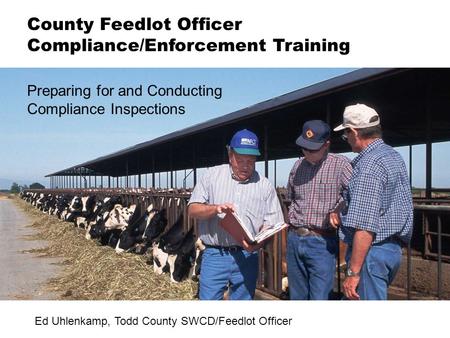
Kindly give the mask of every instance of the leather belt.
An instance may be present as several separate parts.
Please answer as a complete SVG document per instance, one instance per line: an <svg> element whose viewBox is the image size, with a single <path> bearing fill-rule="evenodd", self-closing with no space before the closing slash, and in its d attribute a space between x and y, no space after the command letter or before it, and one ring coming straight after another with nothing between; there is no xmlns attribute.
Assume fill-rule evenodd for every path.
<svg viewBox="0 0 450 338"><path fill-rule="evenodd" d="M212 248L229 252L236 252L244 250L243 247L239 246L227 246L229 247L214 245L204 244L206 248Z"/></svg>
<svg viewBox="0 0 450 338"><path fill-rule="evenodd" d="M312 229L304 227L298 227L290 225L289 230L294 232L298 235L303 237L306 236L318 236L316 235L327 237L335 236L336 235L336 231L332 229Z"/></svg>

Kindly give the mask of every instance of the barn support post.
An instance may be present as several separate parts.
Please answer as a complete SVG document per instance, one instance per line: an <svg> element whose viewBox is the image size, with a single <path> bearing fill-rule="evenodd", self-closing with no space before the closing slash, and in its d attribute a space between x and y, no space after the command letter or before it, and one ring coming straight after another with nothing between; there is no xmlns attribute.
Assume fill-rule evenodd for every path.
<svg viewBox="0 0 450 338"><path fill-rule="evenodd" d="M137 170L138 188L141 188L141 179L140 166L139 155L137 155Z"/></svg>
<svg viewBox="0 0 450 338"><path fill-rule="evenodd" d="M431 94L431 83L428 86L428 92L426 104L426 182L425 197L428 199L432 198L432 119L431 102L430 98Z"/></svg>
<svg viewBox="0 0 450 338"><path fill-rule="evenodd" d="M409 179L410 187L412 188L412 170L413 153L413 149L412 145L409 145Z"/></svg>
<svg viewBox="0 0 450 338"><path fill-rule="evenodd" d="M196 154L196 150L195 143L193 143L193 185L195 186L197 182L197 171Z"/></svg>
<svg viewBox="0 0 450 338"><path fill-rule="evenodd" d="M100 187L103 189L104 188L103 181L103 175L100 176L101 183Z"/></svg>
<svg viewBox="0 0 450 338"><path fill-rule="evenodd" d="M116 179L116 188L119 188L119 176L117 176Z"/></svg>
<svg viewBox="0 0 450 338"><path fill-rule="evenodd" d="M152 156L152 188L155 188L156 181L155 178L155 158L153 153Z"/></svg>
<svg viewBox="0 0 450 338"><path fill-rule="evenodd" d="M94 179L94 185L96 189L97 187L97 174L95 174Z"/></svg>
<svg viewBox="0 0 450 338"><path fill-rule="evenodd" d="M274 253L278 252L278 245L277 241L272 241L263 247L263 253L261 256L262 260L261 265L264 277L263 285L266 287L273 290L277 282L277 273L275 266L282 263L277 261L277 256L274 256ZM269 175L268 154L268 126L264 124L264 137L263 148L264 166L265 176L267 179Z"/></svg>
<svg viewBox="0 0 450 338"><path fill-rule="evenodd" d="M111 188L111 176L108 175L108 188Z"/></svg>
<svg viewBox="0 0 450 338"><path fill-rule="evenodd" d="M169 157L170 169L170 188L174 188L173 168L173 154L172 147L170 147Z"/></svg>
<svg viewBox="0 0 450 338"><path fill-rule="evenodd" d="M278 161L274 160L274 178L273 180L275 189L277 186L277 162Z"/></svg>
<svg viewBox="0 0 450 338"><path fill-rule="evenodd" d="M228 152L227 148L224 148L222 154L223 154L222 159L223 163L227 163L228 157ZM221 144L223 145L227 145L228 144L226 139L225 135L222 135L222 140Z"/></svg>
<svg viewBox="0 0 450 338"><path fill-rule="evenodd" d="M331 126L331 111L330 102L327 102L326 105L326 123Z"/></svg>
<svg viewBox="0 0 450 338"><path fill-rule="evenodd" d="M128 171L129 167L128 166L128 159L127 157L126 164L126 176L125 187L128 188L129 186L129 176Z"/></svg>
<svg viewBox="0 0 450 338"><path fill-rule="evenodd" d="M265 177L268 178L269 176L269 172L268 153L268 129L267 125L264 125L264 136L263 153L264 159Z"/></svg>

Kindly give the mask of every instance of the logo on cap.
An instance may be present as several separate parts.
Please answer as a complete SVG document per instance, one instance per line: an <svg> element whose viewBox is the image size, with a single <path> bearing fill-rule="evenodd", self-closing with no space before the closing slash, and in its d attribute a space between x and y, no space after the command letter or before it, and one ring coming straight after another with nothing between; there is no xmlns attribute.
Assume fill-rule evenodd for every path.
<svg viewBox="0 0 450 338"><path fill-rule="evenodd" d="M310 129L308 129L305 134L307 135L305 136L309 139L313 137L314 137L314 132Z"/></svg>
<svg viewBox="0 0 450 338"><path fill-rule="evenodd" d="M241 138L241 145L256 145L256 141L255 139L245 138Z"/></svg>

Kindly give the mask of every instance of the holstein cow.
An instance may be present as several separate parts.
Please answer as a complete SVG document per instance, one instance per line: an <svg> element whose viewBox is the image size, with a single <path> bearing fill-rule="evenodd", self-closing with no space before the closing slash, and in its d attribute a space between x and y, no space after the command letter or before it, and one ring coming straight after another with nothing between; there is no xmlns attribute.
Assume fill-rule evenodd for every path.
<svg viewBox="0 0 450 338"><path fill-rule="evenodd" d="M152 246L153 242L158 240L158 237L163 233L167 226L168 222L166 214L166 208L161 210L156 210L150 222L146 228L144 232L143 239L144 244L148 247Z"/></svg>
<svg viewBox="0 0 450 338"><path fill-rule="evenodd" d="M191 229L186 235L176 253L169 255L168 262L170 269L170 274L172 282L179 282L188 277L192 270L194 264L196 253L195 246L196 238L192 227Z"/></svg>
<svg viewBox="0 0 450 338"><path fill-rule="evenodd" d="M145 253L141 250L144 239L145 230L149 225L157 210L153 208L152 203L147 209L142 216L139 217L136 221L132 223L130 222L125 230L123 230L121 234L115 250L119 253L126 251L133 251L137 253Z"/></svg>
<svg viewBox="0 0 450 338"><path fill-rule="evenodd" d="M64 220L70 222L74 222L76 218L77 217L81 215L82 205L82 201L81 197L77 196L74 196L71 201L68 208L68 212L65 216Z"/></svg>
<svg viewBox="0 0 450 338"><path fill-rule="evenodd" d="M173 226L165 234L161 236L159 243L153 246L154 271L157 273L161 273L166 271L170 272L171 280L174 282L178 282L188 277L192 270L196 257L196 253L195 244L196 240L193 227L186 233L183 232L183 215L181 215Z"/></svg>
<svg viewBox="0 0 450 338"><path fill-rule="evenodd" d="M115 196L111 197L107 197L102 200L97 200L93 213L89 219L88 224L86 231L86 239L96 239L101 238L102 234L106 231L104 224L108 217L110 212L116 204L120 204L122 201L120 196Z"/></svg>
<svg viewBox="0 0 450 338"><path fill-rule="evenodd" d="M88 219L92 216L94 209L96 201L96 197L93 195L89 195L91 196L85 196L81 198L81 204L82 204L80 216L77 216L75 220L75 224L77 227L85 229L88 225Z"/></svg>
<svg viewBox="0 0 450 338"><path fill-rule="evenodd" d="M123 207L119 204L116 204L112 210L105 217L105 213L101 220L98 220L96 224L90 229L89 233L92 238L99 238L102 245L108 245L114 248L116 247L121 233L128 226L128 222L132 223L136 220L132 218L135 213L136 205L134 204L129 207ZM137 211L135 215L139 215L139 211Z"/></svg>
<svg viewBox="0 0 450 338"><path fill-rule="evenodd" d="M203 252L206 248L201 239L199 238L198 238L195 244L195 251L196 249L195 260L194 265L190 274L190 278L194 281L198 281L201 271L201 265Z"/></svg>

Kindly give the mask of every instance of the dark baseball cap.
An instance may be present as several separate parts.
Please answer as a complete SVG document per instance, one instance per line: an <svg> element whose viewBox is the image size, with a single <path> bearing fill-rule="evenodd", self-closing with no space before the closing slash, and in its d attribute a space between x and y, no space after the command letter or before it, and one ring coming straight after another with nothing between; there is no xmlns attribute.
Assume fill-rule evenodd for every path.
<svg viewBox="0 0 450 338"><path fill-rule="evenodd" d="M297 137L296 144L301 147L310 150L318 150L325 142L329 140L330 136L330 126L322 120L311 120L304 123L301 136Z"/></svg>
<svg viewBox="0 0 450 338"><path fill-rule="evenodd" d="M260 152L258 146L259 141L257 135L247 129L243 129L235 133L232 138L229 145L236 153L244 155L250 155L259 156Z"/></svg>

